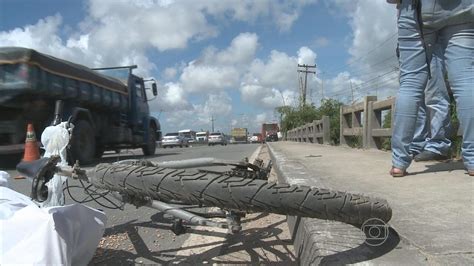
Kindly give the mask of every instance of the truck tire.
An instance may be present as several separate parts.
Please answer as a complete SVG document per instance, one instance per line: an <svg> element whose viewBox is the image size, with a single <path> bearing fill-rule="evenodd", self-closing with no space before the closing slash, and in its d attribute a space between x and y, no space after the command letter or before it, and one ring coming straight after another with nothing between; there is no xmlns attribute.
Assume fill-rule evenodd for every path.
<svg viewBox="0 0 474 266"><path fill-rule="evenodd" d="M101 159L105 151L105 148L102 146L96 146L95 155L95 159L97 159L97 160Z"/></svg>
<svg viewBox="0 0 474 266"><path fill-rule="evenodd" d="M287 215L292 215L338 221L355 225L361 225L369 219L374 218L387 222L391 219L392 212L386 200L359 195L300 185L279 184L262 180L234 176L227 172L223 173L153 167L117 164L99 164L91 177L91 181L96 187L119 192L138 197L148 196L164 202L178 201L184 204L197 205L247 212L266 212Z"/></svg>
<svg viewBox="0 0 474 266"><path fill-rule="evenodd" d="M145 146L142 147L143 154L146 156L151 156L155 154L156 146L156 140L155 131L156 131L154 127L150 126L149 129L148 134L148 138L146 142Z"/></svg>
<svg viewBox="0 0 474 266"><path fill-rule="evenodd" d="M94 131L90 124L85 120L80 120L75 122L72 134L71 141L71 150L72 162L78 160L80 164L85 165L93 163L95 159L96 155L96 144Z"/></svg>

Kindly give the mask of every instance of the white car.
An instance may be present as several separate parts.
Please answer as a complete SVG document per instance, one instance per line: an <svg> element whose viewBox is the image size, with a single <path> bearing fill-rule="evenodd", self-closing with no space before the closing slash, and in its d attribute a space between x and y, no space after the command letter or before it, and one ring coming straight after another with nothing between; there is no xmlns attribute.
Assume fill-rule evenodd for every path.
<svg viewBox="0 0 474 266"><path fill-rule="evenodd" d="M223 133L219 132L214 132L209 134L208 144L209 146L219 144L225 146L223 145L227 145L227 139L225 135Z"/></svg>
<svg viewBox="0 0 474 266"><path fill-rule="evenodd" d="M164 148L171 147L175 147L179 146L180 147L186 146L187 147L189 146L187 140L180 134L176 132L174 133L167 133L162 139L161 146Z"/></svg>
<svg viewBox="0 0 474 266"><path fill-rule="evenodd" d="M257 143L259 141L258 136L251 136L249 142L253 143Z"/></svg>

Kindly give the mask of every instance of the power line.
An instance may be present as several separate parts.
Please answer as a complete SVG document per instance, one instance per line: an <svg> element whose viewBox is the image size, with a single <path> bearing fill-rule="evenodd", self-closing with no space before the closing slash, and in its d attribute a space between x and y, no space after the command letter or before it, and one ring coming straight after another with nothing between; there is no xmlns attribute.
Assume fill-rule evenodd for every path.
<svg viewBox="0 0 474 266"><path fill-rule="evenodd" d="M359 88L359 90L360 92L365 91L369 91L375 87L379 87L385 85L387 85L394 81L398 79L398 76L394 76L396 77L389 77L389 78L376 83L374 85L370 86L363 87Z"/></svg>
<svg viewBox="0 0 474 266"><path fill-rule="evenodd" d="M398 73L398 70L396 69L392 69L394 70L389 71L378 76L370 79L358 84L357 85L354 89L359 89L366 87L362 85L367 85L377 80L393 73ZM343 89L330 94L328 95L332 96L336 96L345 94L349 93L347 89ZM398 78L398 75L397 76Z"/></svg>
<svg viewBox="0 0 474 266"><path fill-rule="evenodd" d="M336 68L330 71L323 71L322 73L328 74L329 73L334 73L342 69L346 66L350 66L356 63L357 62L362 60L362 59L367 57L375 51L384 45L394 37L398 35L396 34L399 32L395 32L386 39L380 43L375 47L363 55L355 59L348 63L345 63L345 66Z"/></svg>
<svg viewBox="0 0 474 266"><path fill-rule="evenodd" d="M358 85L359 88L360 86L371 82L372 81L385 76L395 72L398 72L398 69L392 69L392 70L378 76L365 81L359 84Z"/></svg>
<svg viewBox="0 0 474 266"><path fill-rule="evenodd" d="M374 64L369 65L365 67L351 72L352 75L362 76L366 76L380 72L378 71L380 70L363 71L364 69L367 70L371 69L376 66L380 65L397 57L394 55L392 55ZM391 67L394 67L392 64Z"/></svg>

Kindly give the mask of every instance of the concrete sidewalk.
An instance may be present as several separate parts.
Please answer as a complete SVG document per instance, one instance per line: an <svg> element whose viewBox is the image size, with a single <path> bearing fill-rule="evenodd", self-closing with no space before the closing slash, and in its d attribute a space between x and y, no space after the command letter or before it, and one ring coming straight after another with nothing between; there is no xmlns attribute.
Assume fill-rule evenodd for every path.
<svg viewBox="0 0 474 266"><path fill-rule="evenodd" d="M413 163L408 170L410 174L403 178L392 178L388 173L391 166L391 153L375 150L363 150L314 144L287 142L268 143L281 182L297 183L375 196L387 199L393 209L393 217L390 223L390 237L383 245L375 247L365 244L366 237L358 228L337 222L308 219L297 220L289 217L289 225L296 228L293 233L295 247L303 265L316 263L331 264L365 263L398 265L403 264L431 265L462 264L474 265L474 178L467 175L461 162L445 162Z"/></svg>

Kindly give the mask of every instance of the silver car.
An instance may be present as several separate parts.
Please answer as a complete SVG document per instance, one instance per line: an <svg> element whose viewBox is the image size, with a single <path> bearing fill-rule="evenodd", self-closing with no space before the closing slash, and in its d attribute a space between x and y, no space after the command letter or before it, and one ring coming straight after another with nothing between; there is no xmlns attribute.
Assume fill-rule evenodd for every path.
<svg viewBox="0 0 474 266"><path fill-rule="evenodd" d="M180 134L176 132L177 133L167 133L162 139L161 145L163 148L172 147L177 147L177 146L181 147L185 146L187 147L189 146L187 140Z"/></svg>
<svg viewBox="0 0 474 266"><path fill-rule="evenodd" d="M227 139L225 135L223 133L219 132L214 132L209 134L208 143L209 146L219 144L225 146L223 145L227 145Z"/></svg>

